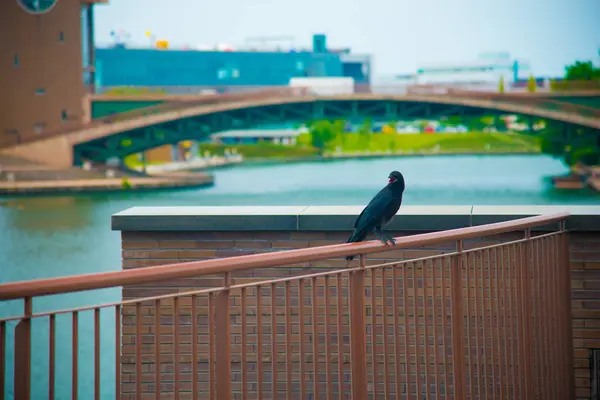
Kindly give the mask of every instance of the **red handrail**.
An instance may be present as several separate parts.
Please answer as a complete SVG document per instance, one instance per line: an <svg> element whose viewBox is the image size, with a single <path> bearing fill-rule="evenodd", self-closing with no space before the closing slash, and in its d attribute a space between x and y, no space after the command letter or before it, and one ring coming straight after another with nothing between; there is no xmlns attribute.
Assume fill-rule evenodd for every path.
<svg viewBox="0 0 600 400"><path fill-rule="evenodd" d="M485 225L428 233L396 238L396 246L389 247L378 241L371 241L360 243L341 244L276 252L199 261L176 263L137 269L26 281L8 283L0 285L0 300L8 300L114 287L133 284L140 284L164 281L171 279L192 277L283 265L313 261L358 254L366 254L416 246L421 246L451 241L468 239L525 229L564 221L570 214L566 212L556 213Z"/></svg>

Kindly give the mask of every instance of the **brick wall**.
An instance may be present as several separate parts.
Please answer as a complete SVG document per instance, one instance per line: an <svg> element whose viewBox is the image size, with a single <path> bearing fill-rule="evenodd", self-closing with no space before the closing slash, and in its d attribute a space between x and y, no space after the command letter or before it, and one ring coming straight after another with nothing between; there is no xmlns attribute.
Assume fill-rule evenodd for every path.
<svg viewBox="0 0 600 400"><path fill-rule="evenodd" d="M576 390L577 399L590 399L590 349L600 349L600 233L576 233L571 233L571 259L572 281L572 308Z"/></svg>
<svg viewBox="0 0 600 400"><path fill-rule="evenodd" d="M135 268L177 262L226 257L317 246L340 243L347 238L348 232L239 232L126 232L122 232L123 268ZM571 250L573 326L576 386L577 399L590 399L589 348L600 348L600 235L596 233L575 233L571 234ZM224 279L218 275L167 282L161 284L129 286L123 288L123 299L160 295L196 288L205 288L222 285ZM306 264L290 267L257 269L232 275L233 283L244 283L309 273L314 270L323 271L345 266L345 260L338 259L319 262L318 267ZM126 307L123 312L123 333L122 390L125 394L135 392L135 371L134 344L135 322ZM409 259L442 254L454 250L454 242L440 245L393 251L369 256L370 262L384 262L401 259ZM161 356L164 382L172 381L172 326L161 326L162 337ZM144 340L144 360L149 363L153 358L153 304L149 303L144 310L147 326L143 331L150 336ZM519 232L465 242L465 248L472 248L515 239L522 237ZM144 369L144 391L153 391L153 364L145 364ZM183 342L180 352L182 362L190 362L190 344L187 338L188 343ZM164 304L161 313L167 320L172 317L173 304ZM207 319L207 300L198 304L206 325ZM168 391L173 390L169 383L163 383L162 390ZM239 379L239 372L232 367L233 379ZM396 237L417 232L393 232ZM208 333L205 324L199 331L200 335ZM189 335L189 328L182 327L181 333ZM190 303L181 303L179 307L189 309ZM190 373L184 365L182 373ZM232 330L232 337L240 333ZM343 314L347 324L347 314ZM305 344L310 349L310 341Z"/></svg>

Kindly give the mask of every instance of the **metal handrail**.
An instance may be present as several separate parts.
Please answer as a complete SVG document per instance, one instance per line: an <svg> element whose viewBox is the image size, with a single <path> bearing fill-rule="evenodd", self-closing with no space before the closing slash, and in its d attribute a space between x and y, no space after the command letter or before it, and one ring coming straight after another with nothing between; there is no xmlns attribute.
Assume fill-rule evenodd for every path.
<svg viewBox="0 0 600 400"><path fill-rule="evenodd" d="M371 241L360 243L349 243L267 253L198 261L168 264L137 269L26 281L8 283L0 285L0 300L10 300L114 287L163 281L170 279L183 278L246 270L254 268L265 268L288 264L322 260L335 257L382 252L415 246L421 246L456 240L462 240L531 228L563 221L571 215L567 212L530 217L517 220L415 235L396 238L396 246L389 247L378 241Z"/></svg>

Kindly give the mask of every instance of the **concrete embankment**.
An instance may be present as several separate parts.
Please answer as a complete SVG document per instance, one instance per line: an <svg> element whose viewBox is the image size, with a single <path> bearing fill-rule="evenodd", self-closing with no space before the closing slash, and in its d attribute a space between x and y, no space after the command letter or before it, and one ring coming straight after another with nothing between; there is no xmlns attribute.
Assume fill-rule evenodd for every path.
<svg viewBox="0 0 600 400"><path fill-rule="evenodd" d="M156 174L152 176L129 176L125 171L112 171L108 175L106 171L92 170L86 170L79 168L59 169L21 161L20 159L1 157L0 162L0 196L39 195L102 192L132 191L207 187L214 184L214 178L211 174L177 172Z"/></svg>
<svg viewBox="0 0 600 400"><path fill-rule="evenodd" d="M600 192L600 166L586 166L581 164L577 164L572 167L569 176L554 177L553 180L554 187L558 189L581 189L590 188Z"/></svg>
<svg viewBox="0 0 600 400"><path fill-rule="evenodd" d="M179 177L175 176L149 177L117 178L106 178L82 180L62 180L40 181L0 182L0 195L10 196L15 195L54 194L97 192L134 191L147 190L188 188L205 187L215 184L213 176L205 174L194 174L194 177Z"/></svg>

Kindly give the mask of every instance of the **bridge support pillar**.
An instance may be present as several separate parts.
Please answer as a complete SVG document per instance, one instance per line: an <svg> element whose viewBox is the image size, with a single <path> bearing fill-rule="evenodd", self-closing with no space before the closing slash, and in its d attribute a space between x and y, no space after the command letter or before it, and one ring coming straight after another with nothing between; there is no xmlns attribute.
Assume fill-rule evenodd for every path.
<svg viewBox="0 0 600 400"><path fill-rule="evenodd" d="M190 150L191 157L190 157L192 160L197 159L200 157L200 152L199 143L196 141L192 141L191 147Z"/></svg>
<svg viewBox="0 0 600 400"><path fill-rule="evenodd" d="M175 162L179 160L179 150L177 142L176 144L171 144L171 161Z"/></svg>
<svg viewBox="0 0 600 400"><path fill-rule="evenodd" d="M69 168L73 166L74 160L74 148L65 135L23 144L0 150L0 153L20 158L37 163L63 168Z"/></svg>

